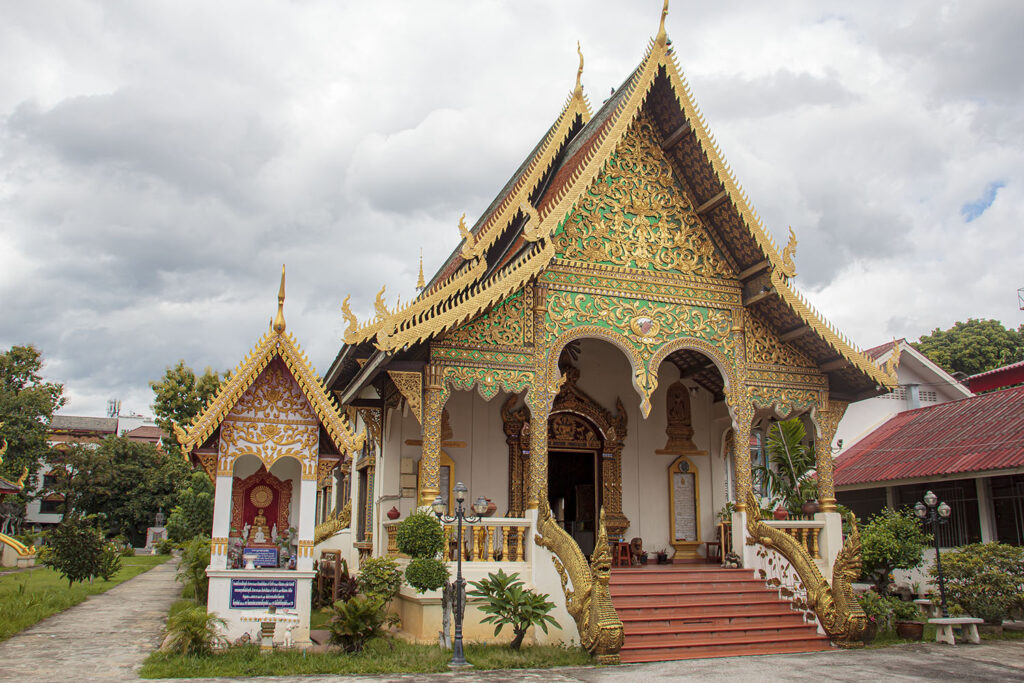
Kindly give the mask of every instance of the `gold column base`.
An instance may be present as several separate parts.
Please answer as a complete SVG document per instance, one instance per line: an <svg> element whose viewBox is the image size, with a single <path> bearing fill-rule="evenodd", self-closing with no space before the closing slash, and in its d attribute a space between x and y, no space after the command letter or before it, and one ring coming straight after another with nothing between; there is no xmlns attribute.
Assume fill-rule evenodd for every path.
<svg viewBox="0 0 1024 683"><path fill-rule="evenodd" d="M836 512L836 504L837 502L835 498L823 498L819 500L820 510L822 512Z"/></svg>
<svg viewBox="0 0 1024 683"><path fill-rule="evenodd" d="M440 493L438 488L429 487L425 487L420 490L418 506L431 506Z"/></svg>

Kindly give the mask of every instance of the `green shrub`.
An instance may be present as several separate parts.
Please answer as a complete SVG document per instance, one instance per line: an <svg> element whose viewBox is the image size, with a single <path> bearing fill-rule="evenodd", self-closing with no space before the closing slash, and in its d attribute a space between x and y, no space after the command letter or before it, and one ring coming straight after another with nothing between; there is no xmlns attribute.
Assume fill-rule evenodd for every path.
<svg viewBox="0 0 1024 683"><path fill-rule="evenodd" d="M385 605L397 595L401 588L402 575L395 561L384 557L377 557L363 560L360 565L360 569L357 579L359 589L366 597L379 597Z"/></svg>
<svg viewBox="0 0 1024 683"><path fill-rule="evenodd" d="M893 612L894 606L894 599L889 597L883 597L873 590L869 590L858 597L858 602L868 618L876 623L880 631L891 630L893 626L894 616Z"/></svg>
<svg viewBox="0 0 1024 683"><path fill-rule="evenodd" d="M411 560L405 571L406 582L420 593L430 590L437 590L444 586L449 578L449 571L447 565L440 560L430 557L418 557Z"/></svg>
<svg viewBox="0 0 1024 683"><path fill-rule="evenodd" d="M865 577L873 581L880 595L887 595L890 582L890 575L896 569L912 569L922 565L922 551L930 540L930 536L922 531L920 523L913 511L908 508L897 510L885 507L860 528L862 547L861 553L862 569Z"/></svg>
<svg viewBox="0 0 1024 683"><path fill-rule="evenodd" d="M159 555L171 555L178 545L173 541L169 539L163 539L156 544L156 550Z"/></svg>
<svg viewBox="0 0 1024 683"><path fill-rule="evenodd" d="M97 571L97 575L101 577L106 581L110 581L113 577L121 568L121 554L123 551L116 543L108 542L104 547L102 552L100 564Z"/></svg>
<svg viewBox="0 0 1024 683"><path fill-rule="evenodd" d="M77 514L66 515L60 524L46 535L47 549L40 558L43 563L52 568L67 579L70 587L74 584L99 575L105 546L102 532L96 527L93 519Z"/></svg>
<svg viewBox="0 0 1024 683"><path fill-rule="evenodd" d="M136 553L134 548L130 543L119 550L119 557L134 557Z"/></svg>
<svg viewBox="0 0 1024 683"><path fill-rule="evenodd" d="M997 543L977 543L964 546L955 551L942 553L941 557L947 601L973 616L991 623L1000 623L1014 611L1024 605L1024 548ZM934 564L929 570L932 577L938 576Z"/></svg>
<svg viewBox="0 0 1024 683"><path fill-rule="evenodd" d="M177 576L178 580L184 584L186 593L190 593L195 602L201 604L206 603L209 579L206 574L206 570L210 563L210 539L205 537L196 537L182 544L182 551Z"/></svg>
<svg viewBox="0 0 1024 683"><path fill-rule="evenodd" d="M382 634L385 623L392 623L397 619L392 615L387 615L385 611L385 602L378 594L370 596L357 596L347 601L339 601L324 610L331 616L327 624L331 643L339 645L347 652L355 653L361 651L367 641Z"/></svg>
<svg viewBox="0 0 1024 683"><path fill-rule="evenodd" d="M488 615L480 623L495 623L494 635L498 636L504 625L510 625L514 636L510 646L513 650L519 650L527 630L531 626L538 626L547 634L549 624L560 629L556 620L548 614L556 605L547 600L548 594L539 594L529 589L525 589L523 582L518 579L518 572L507 576L500 568L497 573L492 573L480 581L469 583L475 590L468 592L468 596L484 598L486 603L478 609Z"/></svg>
<svg viewBox="0 0 1024 683"><path fill-rule="evenodd" d="M416 512L405 519L398 525L397 536L397 545L400 552L405 554L412 558L432 558L438 555L444 548L444 535L442 526L436 515L424 512Z"/></svg>
<svg viewBox="0 0 1024 683"><path fill-rule="evenodd" d="M214 613L208 614L205 606L198 605L173 612L166 623L168 637L162 649L184 655L206 655L211 653L215 647L222 645L225 641L219 629L226 623Z"/></svg>
<svg viewBox="0 0 1024 683"><path fill-rule="evenodd" d="M920 622L924 619L921 611L916 603L894 598L889 598L892 602L892 610L893 616L896 621L903 621Z"/></svg>

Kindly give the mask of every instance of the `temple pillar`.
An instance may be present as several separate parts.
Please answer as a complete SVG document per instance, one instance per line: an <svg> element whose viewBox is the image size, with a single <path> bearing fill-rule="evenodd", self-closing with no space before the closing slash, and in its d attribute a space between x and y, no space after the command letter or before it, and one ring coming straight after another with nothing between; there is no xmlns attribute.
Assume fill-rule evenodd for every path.
<svg viewBox="0 0 1024 683"><path fill-rule="evenodd" d="M311 571L313 567L313 544L315 525L316 507L308 501L315 500L317 483L314 472L314 476L308 479L304 473L299 489L299 518L297 527L298 539L298 553L296 568L301 571Z"/></svg>
<svg viewBox="0 0 1024 683"><path fill-rule="evenodd" d="M440 460L442 413L449 393L443 379L442 366L431 364L425 368L425 397L423 409L421 478L419 484L418 506L430 506L440 493Z"/></svg>
<svg viewBox="0 0 1024 683"><path fill-rule="evenodd" d="M233 477L229 469L228 473L218 472L215 481L215 490L213 520L211 540L211 558L210 567L216 569L227 569L227 548L231 525Z"/></svg>
<svg viewBox="0 0 1024 683"><path fill-rule="evenodd" d="M529 464L529 481L527 501L527 509L539 509L541 502L547 506L548 464L548 421L551 404L551 395L546 386L535 385L528 390L526 401L530 409L530 441Z"/></svg>
<svg viewBox="0 0 1024 683"><path fill-rule="evenodd" d="M733 408L734 415L732 424L734 433L733 448L736 499L735 504L737 510L745 510L748 497L752 489L752 477L750 453L750 440L754 415L754 407L747 402Z"/></svg>
<svg viewBox="0 0 1024 683"><path fill-rule="evenodd" d="M812 413L811 418L816 430L815 447L818 488L818 497L822 512L834 512L836 508L836 503L833 473L832 443L839 423L847 408L848 403L841 401L829 400L826 409L816 408Z"/></svg>

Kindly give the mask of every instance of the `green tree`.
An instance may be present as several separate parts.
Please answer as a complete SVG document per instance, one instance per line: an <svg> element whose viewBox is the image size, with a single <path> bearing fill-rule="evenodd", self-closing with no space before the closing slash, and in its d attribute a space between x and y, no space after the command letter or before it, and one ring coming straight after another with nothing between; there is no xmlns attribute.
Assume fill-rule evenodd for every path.
<svg viewBox="0 0 1024 683"><path fill-rule="evenodd" d="M922 336L913 346L949 373L960 372L969 375L980 373L1008 364L1024 360L1024 324L1017 329L1007 328L998 320L969 318L966 322L957 322L948 330L934 329L931 334Z"/></svg>
<svg viewBox="0 0 1024 683"><path fill-rule="evenodd" d="M896 510L886 507L872 517L868 523L861 528L862 552L861 550L862 570L865 576L873 581L880 595L887 596L891 573L896 569L912 569L922 565L922 552L931 539L921 528L921 524L911 509L907 508Z"/></svg>
<svg viewBox="0 0 1024 683"><path fill-rule="evenodd" d="M0 438L7 441L7 451L0 466L0 475L16 481L27 468L29 475L25 490L17 496L8 496L0 513L0 522L4 522L16 532L24 512L25 503L34 493L30 484L49 448L47 444L47 431L53 412L64 406L63 385L43 381L40 373L43 363L42 355L34 346L14 346L0 354Z"/></svg>
<svg viewBox="0 0 1024 683"><path fill-rule="evenodd" d="M172 509L166 524L169 538L177 542L181 542L202 535L209 535L212 529L214 486L204 471L194 471L187 484L178 491L176 504Z"/></svg>
<svg viewBox="0 0 1024 683"><path fill-rule="evenodd" d="M189 467L183 460L161 452L155 445L112 436L106 438L95 448L83 445L73 445L57 455L65 473L57 479L54 492L65 496L65 510L104 515L111 534L122 534L140 541L147 527L152 525L156 513L161 509L168 510L176 503L179 487L188 479Z"/></svg>
<svg viewBox="0 0 1024 683"><path fill-rule="evenodd" d="M176 424L184 429L216 393L220 386L221 378L219 373L207 367L199 377L183 360L179 360L176 365L166 368L164 375L159 381L149 382L155 394L153 406L156 424L167 434L163 440L165 450L174 455L180 455L180 449L174 434L173 426Z"/></svg>
<svg viewBox="0 0 1024 683"><path fill-rule="evenodd" d="M98 520L76 513L67 514L59 525L46 534L46 547L41 559L43 563L58 572L68 580L70 588L76 581L81 582L99 575L102 569L105 544L102 530L97 526Z"/></svg>

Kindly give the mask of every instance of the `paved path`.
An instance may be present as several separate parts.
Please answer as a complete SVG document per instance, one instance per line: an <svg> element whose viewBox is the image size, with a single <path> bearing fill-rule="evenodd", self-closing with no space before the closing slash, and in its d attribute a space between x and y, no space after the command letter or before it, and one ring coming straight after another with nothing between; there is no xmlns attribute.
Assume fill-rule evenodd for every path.
<svg viewBox="0 0 1024 683"><path fill-rule="evenodd" d="M458 674L357 676L316 676L266 677L247 679L255 683L315 683L326 681L341 683L365 683L369 681L418 681L448 683L514 681L532 683L597 683L687 681L712 681L719 683L724 680L765 681L847 681L854 683L873 681L1019 681L1024 679L1024 641L988 641L978 645L960 645L953 647L931 643L904 645L875 650L835 651L804 654L721 658L620 666L521 671L466 672ZM239 679L188 679L188 683L225 683Z"/></svg>
<svg viewBox="0 0 1024 683"><path fill-rule="evenodd" d="M136 679L135 673L148 653L159 645L161 633L170 605L180 594L180 585L174 581L176 563L166 562L102 594L91 596L78 605L47 619L0 643L0 681L58 681L62 682L117 681Z"/></svg>

